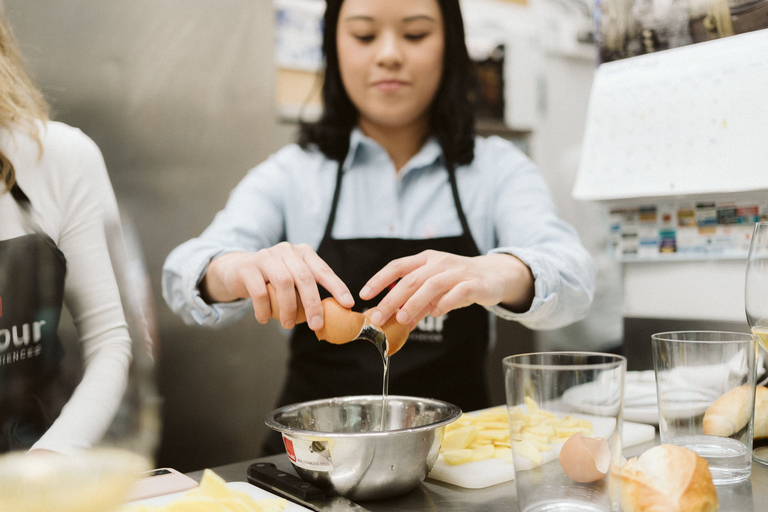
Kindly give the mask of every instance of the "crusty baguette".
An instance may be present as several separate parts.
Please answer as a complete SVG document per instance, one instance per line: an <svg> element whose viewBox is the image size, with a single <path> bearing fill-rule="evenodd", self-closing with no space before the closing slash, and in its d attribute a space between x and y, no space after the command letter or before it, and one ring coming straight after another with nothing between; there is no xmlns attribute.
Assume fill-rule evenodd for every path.
<svg viewBox="0 0 768 512"><path fill-rule="evenodd" d="M748 403L751 396L751 389L745 385L732 389L716 400L705 412L703 420L703 434L729 437L743 428L748 422L751 411ZM754 427L754 439L768 438L768 388L761 386L757 386L755 396Z"/></svg>
<svg viewBox="0 0 768 512"><path fill-rule="evenodd" d="M709 512L718 510L717 494L706 460L687 448L665 444L647 450L638 458L632 458L623 465L621 472L621 488L620 493L621 511L626 512Z"/></svg>
<svg viewBox="0 0 768 512"><path fill-rule="evenodd" d="M728 437L744 428L747 425L752 411L748 400L752 397L752 389L748 386L744 385L731 389L715 401L706 411L703 418L703 434L710 435Z"/></svg>

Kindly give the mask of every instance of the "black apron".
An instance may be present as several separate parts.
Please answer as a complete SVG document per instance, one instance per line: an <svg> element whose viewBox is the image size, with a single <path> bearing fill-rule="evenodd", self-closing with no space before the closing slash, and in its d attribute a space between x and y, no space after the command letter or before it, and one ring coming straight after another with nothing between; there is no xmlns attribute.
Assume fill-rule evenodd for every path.
<svg viewBox="0 0 768 512"><path fill-rule="evenodd" d="M467 307L451 311L439 318L427 317L410 334L407 342L390 360L389 394L441 399L457 405L467 412L490 406L485 376L485 365L489 340L488 310L475 304ZM320 341L305 323L296 326L292 338L287 378L278 406L317 399L353 395L381 394L383 382L383 361L374 344L360 339L340 346ZM357 298L353 310L361 312L377 305L386 294L386 290L370 301L360 301L358 293L370 277L392 260L416 254L428 249L472 257L480 254L470 232L460 201L453 167L447 167L456 210L464 232L459 236L417 240L391 238L335 239L331 235L341 188L343 169L339 164L333 201L325 232L317 253L333 270ZM275 433L265 442L264 453L279 453L284 450L279 436ZM330 296L323 288L320 295Z"/></svg>
<svg viewBox="0 0 768 512"><path fill-rule="evenodd" d="M27 449L39 439L57 417L62 405L57 385L64 348L57 334L63 297L66 259L54 241L33 224L34 233L0 242L0 452ZM29 200L16 183L11 190L12 195L22 208L27 219L30 206Z"/></svg>

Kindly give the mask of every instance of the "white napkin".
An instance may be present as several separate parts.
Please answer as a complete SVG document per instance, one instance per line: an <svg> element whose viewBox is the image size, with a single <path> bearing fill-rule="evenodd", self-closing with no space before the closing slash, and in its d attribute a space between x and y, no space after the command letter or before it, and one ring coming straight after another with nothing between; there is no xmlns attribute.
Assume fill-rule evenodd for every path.
<svg viewBox="0 0 768 512"><path fill-rule="evenodd" d="M665 377L678 390L677 399L694 401L707 400L712 401L722 395L726 390L719 389L719 384L726 381L728 377L740 374L743 366L740 362L741 357L738 353L732 360L721 364L693 367L680 367L669 371ZM631 371L626 373L625 382L624 407L628 408L653 406L657 404L657 395L655 371L650 369L645 371ZM765 373L763 357L761 353L758 362L758 378Z"/></svg>

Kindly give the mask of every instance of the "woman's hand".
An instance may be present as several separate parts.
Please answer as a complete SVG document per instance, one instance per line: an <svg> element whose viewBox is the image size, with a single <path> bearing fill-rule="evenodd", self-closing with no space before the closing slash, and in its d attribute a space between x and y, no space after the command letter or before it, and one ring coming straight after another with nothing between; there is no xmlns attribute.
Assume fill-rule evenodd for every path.
<svg viewBox="0 0 768 512"><path fill-rule="evenodd" d="M520 259L508 254L496 254L473 257L467 257L436 251L428 250L416 255L397 259L389 263L372 277L360 292L361 299L370 300L393 283L398 281L377 306L371 316L373 322L380 325L396 314L396 320L402 324L408 324L412 330L426 315L439 316L450 311L476 303L485 306L501 304L513 311L523 312L529 309L534 296L534 279L531 271Z"/></svg>
<svg viewBox="0 0 768 512"><path fill-rule="evenodd" d="M282 242L274 246L251 253L235 252L222 255L212 260L203 279L199 285L202 297L209 302L227 302L251 297L256 318L259 323L266 324L272 316L267 283L271 283L276 291L281 325L289 330L295 325L298 311L297 292L303 306L310 329L317 331L323 327L323 310L317 284L322 285L341 305L351 308L354 304L354 299L345 284L317 254L312 248L305 244L297 245Z"/></svg>

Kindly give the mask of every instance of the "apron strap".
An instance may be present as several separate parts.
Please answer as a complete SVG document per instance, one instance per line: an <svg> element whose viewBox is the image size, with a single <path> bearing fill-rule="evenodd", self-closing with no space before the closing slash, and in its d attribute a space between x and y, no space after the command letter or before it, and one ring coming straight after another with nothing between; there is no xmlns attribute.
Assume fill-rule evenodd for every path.
<svg viewBox="0 0 768 512"><path fill-rule="evenodd" d="M456 208L459 219L465 236L469 236L477 250L477 246L474 242L463 208L461 202L455 174L455 168L452 162L446 160L446 165L449 176L449 179Z"/></svg>
<svg viewBox="0 0 768 512"><path fill-rule="evenodd" d="M31 203L29 199L19 186L17 182L15 182L11 188L10 192L12 196L15 200L25 211L25 212L29 212L31 208Z"/></svg>
<svg viewBox="0 0 768 512"><path fill-rule="evenodd" d="M20 187L15 181L10 191L12 196L21 208L23 220L29 228L35 233L41 236L46 243L63 263L66 263L66 259L62 251L32 216L32 208L30 200Z"/></svg>
<svg viewBox="0 0 768 512"><path fill-rule="evenodd" d="M334 224L337 210L337 206L340 195L340 193L343 171L343 162L340 159L337 170L337 176L331 209L324 234L322 239L330 239L332 228Z"/></svg>

